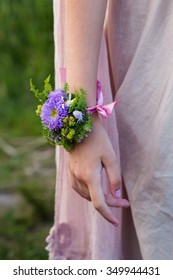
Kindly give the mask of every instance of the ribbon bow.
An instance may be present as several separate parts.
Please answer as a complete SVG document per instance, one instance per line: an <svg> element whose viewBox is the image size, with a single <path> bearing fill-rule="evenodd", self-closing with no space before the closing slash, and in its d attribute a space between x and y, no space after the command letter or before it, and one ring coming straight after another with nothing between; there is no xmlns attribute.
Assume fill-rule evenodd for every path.
<svg viewBox="0 0 173 280"><path fill-rule="evenodd" d="M121 101L119 100L106 105L103 105L103 101L104 101L102 89L100 81L97 80L96 98L96 105L87 109L87 111L91 112L95 112L96 111L102 115L104 119L105 118L106 118L111 114L114 107L116 105Z"/></svg>
<svg viewBox="0 0 173 280"><path fill-rule="evenodd" d="M103 105L104 99L101 84L101 82L97 80L96 97L96 105L89 108L87 108L87 111L92 113L97 111L98 113L102 115L103 118L106 118L111 114L114 107L116 105L121 101L119 100L118 100L106 105ZM61 82L65 82L66 80L66 69L64 68L60 68L60 72Z"/></svg>

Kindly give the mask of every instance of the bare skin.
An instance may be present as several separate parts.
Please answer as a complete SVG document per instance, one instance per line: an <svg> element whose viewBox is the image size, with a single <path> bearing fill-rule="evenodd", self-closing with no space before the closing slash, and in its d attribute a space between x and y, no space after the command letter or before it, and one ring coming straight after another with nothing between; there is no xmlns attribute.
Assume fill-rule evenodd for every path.
<svg viewBox="0 0 173 280"><path fill-rule="evenodd" d="M91 200L95 208L106 220L115 225L118 225L118 220L113 214L110 207L129 207L129 202L125 199L115 197L115 191L120 188L121 178L115 153L108 135L101 123L96 113L94 115L94 126L92 132L81 143L76 145L74 149L69 154L69 166L73 182L72 187L84 198ZM94 1L92 0L65 0L66 32L66 54L67 80L70 86L70 90L73 91L75 87L79 85L85 89L87 93L87 102L89 107L95 105L96 93L96 85L98 61L99 52L107 1L105 0ZM101 183L101 174L103 166L105 168L110 184L110 193L107 195L104 194Z"/></svg>

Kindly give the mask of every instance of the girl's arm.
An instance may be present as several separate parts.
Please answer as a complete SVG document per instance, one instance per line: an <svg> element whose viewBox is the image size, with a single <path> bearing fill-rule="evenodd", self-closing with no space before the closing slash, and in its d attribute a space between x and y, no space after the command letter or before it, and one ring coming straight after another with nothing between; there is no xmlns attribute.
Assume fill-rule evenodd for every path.
<svg viewBox="0 0 173 280"><path fill-rule="evenodd" d="M88 98L88 107L95 105L96 97L95 95L96 91L96 86L97 72L99 52L104 20L107 2L107 0L65 0L66 33L66 54L67 76L67 80L70 85L70 89L73 90L74 87L78 85L82 87L86 90Z"/></svg>
<svg viewBox="0 0 173 280"><path fill-rule="evenodd" d="M92 201L93 205L104 218L113 224L117 225L118 221L111 211L110 207L128 207L129 205L128 201L124 199L120 199L116 198L115 192L119 187L121 183L121 178L117 162L116 156L109 138L96 113L94 113L94 123L92 132L81 143L76 145L74 149L69 154L69 165L73 182L73 188L83 197ZM96 85L98 62L99 53L107 0L65 0L65 8L66 26L65 30L66 44L66 59L67 79L71 92L77 86L84 88L87 93L87 102L89 107L95 105L96 99ZM110 193L105 195L102 188L101 175L103 166L106 170L110 184Z"/></svg>

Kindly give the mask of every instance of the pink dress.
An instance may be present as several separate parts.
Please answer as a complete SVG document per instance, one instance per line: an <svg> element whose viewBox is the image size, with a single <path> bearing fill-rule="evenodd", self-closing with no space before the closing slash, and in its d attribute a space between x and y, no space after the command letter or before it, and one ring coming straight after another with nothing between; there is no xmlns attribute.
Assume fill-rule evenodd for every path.
<svg viewBox="0 0 173 280"><path fill-rule="evenodd" d="M120 104L116 107L112 115L104 123L112 142L115 152L119 159L119 163L125 188L127 192L131 207L132 217L129 209L111 209L122 223L117 229L105 220L93 207L91 203L83 199L72 189L67 167L68 154L61 148L56 148L57 177L56 184L55 218L53 226L47 239L50 259L173 259L173 240L172 236L173 218L173 75L173 0L108 0L107 8L100 51L98 71L98 78L102 83L106 104L117 98L121 100ZM64 0L54 0L55 71L56 81L56 87L61 87L59 67L65 67L64 8ZM106 193L109 187L103 171L103 187Z"/></svg>

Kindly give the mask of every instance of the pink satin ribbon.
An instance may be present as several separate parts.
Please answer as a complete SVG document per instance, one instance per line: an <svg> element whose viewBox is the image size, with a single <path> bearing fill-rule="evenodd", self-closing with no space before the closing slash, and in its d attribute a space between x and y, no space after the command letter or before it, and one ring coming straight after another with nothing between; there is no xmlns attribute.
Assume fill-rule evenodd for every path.
<svg viewBox="0 0 173 280"><path fill-rule="evenodd" d="M109 104L105 105L103 105L104 99L101 85L100 81L97 80L96 97L96 105L91 107L87 109L87 111L92 113L97 111L98 113L102 115L103 118L106 118L111 114L114 107L116 105L121 101L119 100L118 100ZM60 68L60 73L61 81L63 84L66 80L66 69L64 68Z"/></svg>

